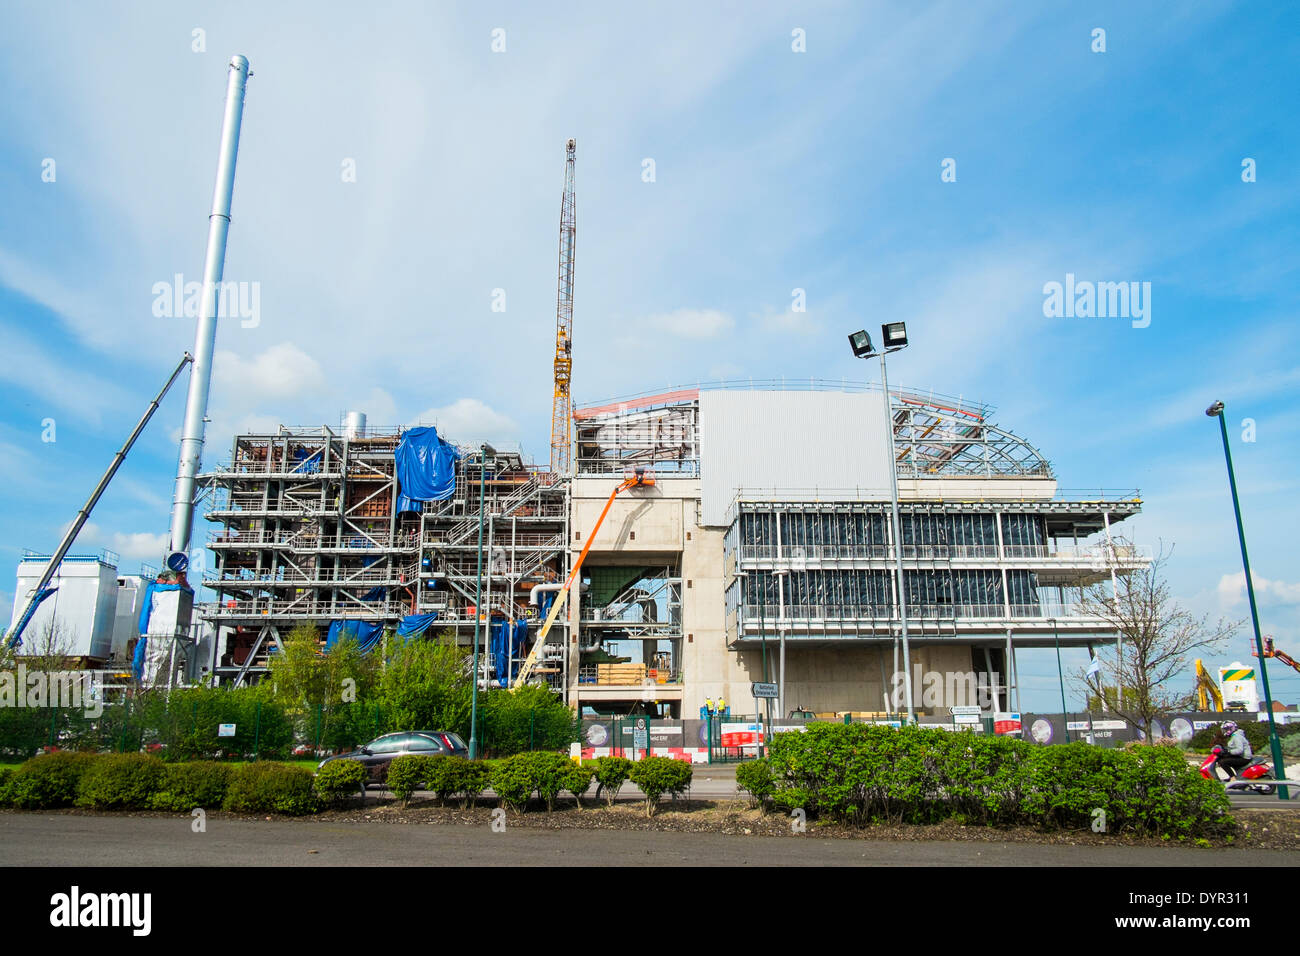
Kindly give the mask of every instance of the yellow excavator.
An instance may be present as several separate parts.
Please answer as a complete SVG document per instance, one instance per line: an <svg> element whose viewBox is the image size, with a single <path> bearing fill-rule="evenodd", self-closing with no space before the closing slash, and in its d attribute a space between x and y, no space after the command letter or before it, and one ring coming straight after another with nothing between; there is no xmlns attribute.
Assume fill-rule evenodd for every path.
<svg viewBox="0 0 1300 956"><path fill-rule="evenodd" d="M1217 685L1203 666L1201 659L1196 659L1195 663L1196 679L1196 689L1199 711L1206 712L1210 710L1210 702L1213 701L1213 712L1222 712L1224 708L1222 695Z"/></svg>
<svg viewBox="0 0 1300 956"><path fill-rule="evenodd" d="M649 487L655 484L653 474L645 467L637 467L612 491L579 556L557 595L529 654L512 685L513 690L524 685L532 674L548 633L565 605L573 583L577 580L583 563L615 499L621 493L633 487Z"/></svg>

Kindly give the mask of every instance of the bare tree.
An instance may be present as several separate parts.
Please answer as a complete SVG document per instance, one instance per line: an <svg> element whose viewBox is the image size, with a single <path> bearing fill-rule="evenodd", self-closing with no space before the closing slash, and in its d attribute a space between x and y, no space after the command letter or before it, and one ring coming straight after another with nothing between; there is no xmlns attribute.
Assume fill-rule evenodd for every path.
<svg viewBox="0 0 1300 956"><path fill-rule="evenodd" d="M1073 676L1089 693L1103 700L1109 710L1137 727L1149 727L1152 721L1190 706L1193 691L1176 689L1175 682L1185 675L1191 659L1197 652L1207 653L1223 646L1243 623L1221 619L1210 625L1208 615L1198 617L1176 603L1162 574L1172 551L1162 548L1145 568L1115 575L1114 593L1108 581L1082 589L1080 611L1103 620L1122 640L1122 652L1095 673L1079 671ZM1121 696L1116 694L1116 683L1124 688Z"/></svg>
<svg viewBox="0 0 1300 956"><path fill-rule="evenodd" d="M37 670L49 672L69 669L75 660L73 653L75 641L73 636L64 623L56 618L50 618L38 627L30 629L24 636L25 647L19 650L29 670Z"/></svg>

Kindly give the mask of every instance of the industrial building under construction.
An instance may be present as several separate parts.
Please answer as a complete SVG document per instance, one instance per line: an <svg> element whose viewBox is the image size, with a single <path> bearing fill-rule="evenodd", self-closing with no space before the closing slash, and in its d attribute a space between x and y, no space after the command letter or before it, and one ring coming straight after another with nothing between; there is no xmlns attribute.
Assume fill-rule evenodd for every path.
<svg viewBox="0 0 1300 956"><path fill-rule="evenodd" d="M455 446L429 428L375 430L354 414L341 427L293 428L235 438L230 460L209 472L212 569L203 581L217 596L198 611L219 630L208 666L218 680L240 682L261 673L268 655L296 623L312 622L326 641L351 632L365 645L409 633L451 634L469 646L479 619L486 682L505 687L516 681L559 585L585 550L578 581L528 674L586 712L692 714L709 698L749 705L751 682L769 678L781 686L781 707L821 712L886 712L901 626L895 546L901 542L913 667L925 671L987 673L998 709L1016 709L1015 650L1060 640L1066 647L1114 642L1103 621L1078 614L1078 589L1144 565L1148 558L1111 538L1111 527L1140 510L1137 493L1062 493L1048 461L1027 441L991 423L989 407L928 394L892 393L887 421L878 388L811 383L699 387L574 410L573 474L566 476L490 448ZM891 520L886 428L893 428L902 527ZM611 501L611 490L636 469L655 478Z"/></svg>

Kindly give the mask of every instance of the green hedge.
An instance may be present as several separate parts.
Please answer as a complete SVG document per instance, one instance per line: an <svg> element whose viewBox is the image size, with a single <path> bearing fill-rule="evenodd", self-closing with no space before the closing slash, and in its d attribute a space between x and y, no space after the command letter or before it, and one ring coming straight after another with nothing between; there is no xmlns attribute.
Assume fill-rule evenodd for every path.
<svg viewBox="0 0 1300 956"><path fill-rule="evenodd" d="M101 810L133 810L150 808L154 795L160 790L165 777L165 765L158 757L142 754L112 754L98 757L91 761L79 781L76 805Z"/></svg>
<svg viewBox="0 0 1300 956"><path fill-rule="evenodd" d="M259 762L237 766L231 775L223 804L224 809L236 812L270 812L297 815L313 813L318 807L313 788L313 774L304 768L291 765L266 762Z"/></svg>
<svg viewBox="0 0 1300 956"><path fill-rule="evenodd" d="M152 796L151 805L154 810L188 812L196 808L217 809L223 805L230 777L234 769L231 765L212 761L194 761L194 762L166 764L159 788Z"/></svg>
<svg viewBox="0 0 1300 956"><path fill-rule="evenodd" d="M337 807L358 794L364 795L364 787L367 775L365 766L357 760L340 759L327 762L316 772L313 781L313 790L318 801L324 806Z"/></svg>
<svg viewBox="0 0 1300 956"><path fill-rule="evenodd" d="M1042 748L1016 739L916 728L897 729L863 724L812 723L806 730L775 735L767 758L775 804L858 825L879 821L925 824L952 818L983 825L1027 824L1047 828L1088 829L1100 818L1095 811L1103 811L1107 832L1129 831L1149 835L1197 836L1219 832L1231 825L1224 788L1200 777L1177 748L1141 746L1121 751L1079 743Z"/></svg>
<svg viewBox="0 0 1300 956"><path fill-rule="evenodd" d="M6 803L21 809L47 809L71 806L75 802L81 778L98 758L93 753L59 752L31 758L14 770L6 786Z"/></svg>

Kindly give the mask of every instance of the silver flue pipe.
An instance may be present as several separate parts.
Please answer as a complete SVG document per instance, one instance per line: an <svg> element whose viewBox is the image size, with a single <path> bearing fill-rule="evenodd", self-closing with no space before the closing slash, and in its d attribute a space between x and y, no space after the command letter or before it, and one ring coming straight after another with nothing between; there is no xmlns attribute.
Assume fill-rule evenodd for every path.
<svg viewBox="0 0 1300 956"><path fill-rule="evenodd" d="M172 570L184 570L188 563L186 555L191 540L196 481L201 461L217 325L219 295L223 276L234 179L247 79L251 74L248 61L243 55L234 55L229 63L228 84L215 188L209 222L201 299L180 450L171 517L169 551L165 561Z"/></svg>

